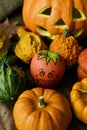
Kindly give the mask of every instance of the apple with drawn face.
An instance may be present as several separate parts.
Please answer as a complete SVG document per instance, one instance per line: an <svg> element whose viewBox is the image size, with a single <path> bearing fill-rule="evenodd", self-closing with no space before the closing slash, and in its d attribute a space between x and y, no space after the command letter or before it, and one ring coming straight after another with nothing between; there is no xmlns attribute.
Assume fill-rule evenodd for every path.
<svg viewBox="0 0 87 130"><path fill-rule="evenodd" d="M56 53L49 50L43 50L41 51L36 53L32 59L30 65L30 71L33 78L37 86L44 87L44 88L48 87L52 87L56 85L56 84L60 82L64 74L65 70L65 63L61 56Z"/></svg>

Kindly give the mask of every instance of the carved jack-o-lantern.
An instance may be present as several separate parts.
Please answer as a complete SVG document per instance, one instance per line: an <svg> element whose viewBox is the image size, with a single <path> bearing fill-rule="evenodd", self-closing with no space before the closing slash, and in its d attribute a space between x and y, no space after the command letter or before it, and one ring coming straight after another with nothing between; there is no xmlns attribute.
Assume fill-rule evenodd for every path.
<svg viewBox="0 0 87 130"><path fill-rule="evenodd" d="M23 9L23 18L25 26L30 30L34 32L36 32L43 36L46 36L52 38L50 39L54 39L57 33L62 34L63 32L66 28L70 30L75 37L80 37L81 39L81 36L85 36L87 32L87 0L35 0L24 0Z"/></svg>

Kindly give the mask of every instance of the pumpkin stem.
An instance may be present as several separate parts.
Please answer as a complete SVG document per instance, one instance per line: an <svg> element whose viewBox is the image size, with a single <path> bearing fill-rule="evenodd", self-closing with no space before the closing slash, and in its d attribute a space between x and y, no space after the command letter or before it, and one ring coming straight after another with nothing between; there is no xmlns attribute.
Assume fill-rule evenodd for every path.
<svg viewBox="0 0 87 130"><path fill-rule="evenodd" d="M68 30L70 29L65 29L64 34L63 32L62 36L67 37L71 36L72 35L70 31Z"/></svg>
<svg viewBox="0 0 87 130"><path fill-rule="evenodd" d="M87 89L80 89L78 90L82 93L87 93Z"/></svg>
<svg viewBox="0 0 87 130"><path fill-rule="evenodd" d="M44 97L42 96L39 97L38 107L41 108L45 108L46 105L44 101Z"/></svg>

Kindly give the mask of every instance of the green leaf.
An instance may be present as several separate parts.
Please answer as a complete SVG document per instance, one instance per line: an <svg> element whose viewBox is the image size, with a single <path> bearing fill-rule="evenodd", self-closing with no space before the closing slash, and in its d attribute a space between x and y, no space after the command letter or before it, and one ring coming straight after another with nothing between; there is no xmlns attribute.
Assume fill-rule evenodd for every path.
<svg viewBox="0 0 87 130"><path fill-rule="evenodd" d="M23 71L19 69L20 68L12 65L11 65L7 62L9 62L8 58L9 60L9 57L5 57L1 62L0 60L0 102L9 103L10 105L15 103L14 102L22 91L25 89L24 82L25 78L24 80L24 75Z"/></svg>
<svg viewBox="0 0 87 130"><path fill-rule="evenodd" d="M40 55L38 58L38 60L43 59L41 58L46 58L48 56L44 55Z"/></svg>

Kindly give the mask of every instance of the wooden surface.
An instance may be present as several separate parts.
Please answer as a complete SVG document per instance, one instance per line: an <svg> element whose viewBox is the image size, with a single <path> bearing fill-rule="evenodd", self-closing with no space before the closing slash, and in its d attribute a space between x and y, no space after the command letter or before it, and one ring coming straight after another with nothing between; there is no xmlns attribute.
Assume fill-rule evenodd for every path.
<svg viewBox="0 0 87 130"><path fill-rule="evenodd" d="M76 66L68 69L67 68L65 74L61 82L59 83L61 84L56 85L55 88L52 88L63 94L69 101L70 103L70 92L74 83L78 81L76 73ZM72 121L68 128L68 130L87 130L87 125L78 120L74 115L74 113L73 116ZM9 20L12 22L13 21L18 20L20 24L24 24L23 23L21 15L21 7L20 9L16 11L9 16ZM83 44L84 47L87 47L86 43L87 45L87 38L84 38L81 42L80 40L80 44ZM73 113L73 109L72 112Z"/></svg>

